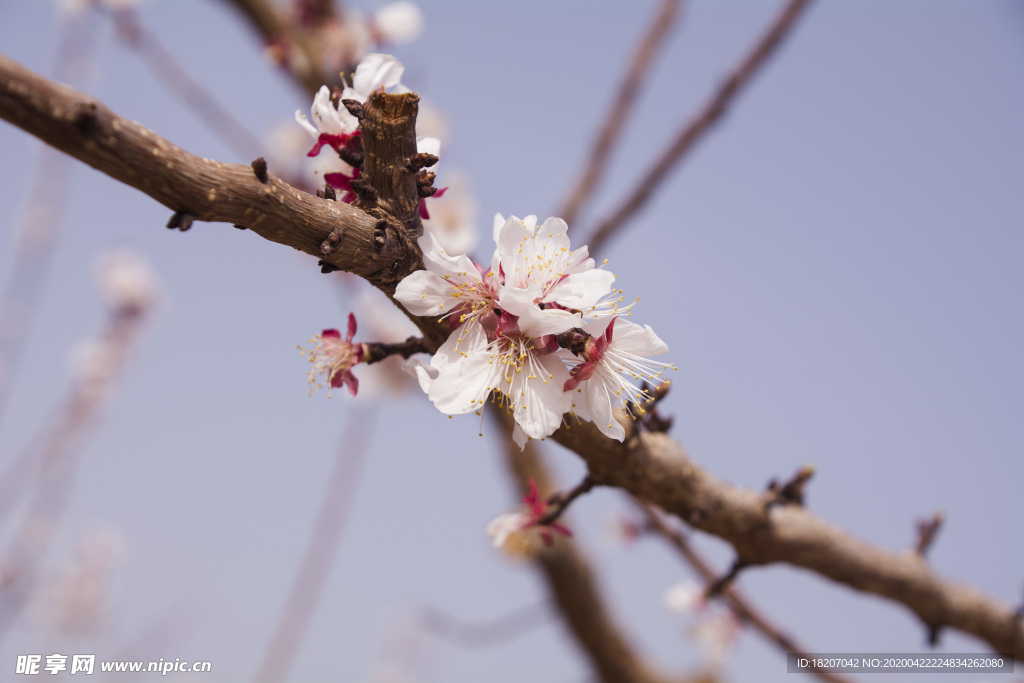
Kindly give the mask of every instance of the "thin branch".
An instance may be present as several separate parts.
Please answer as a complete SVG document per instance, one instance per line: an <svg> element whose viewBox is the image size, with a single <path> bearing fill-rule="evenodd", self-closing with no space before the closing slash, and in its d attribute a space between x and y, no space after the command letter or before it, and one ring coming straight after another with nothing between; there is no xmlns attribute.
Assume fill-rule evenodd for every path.
<svg viewBox="0 0 1024 683"><path fill-rule="evenodd" d="M368 446L367 441L375 411L371 411L368 415L359 411L349 415L341 446L337 450L333 468L299 568L296 574L288 597L255 677L256 683L272 683L286 680L310 628L336 557L351 505L354 500Z"/></svg>
<svg viewBox="0 0 1024 683"><path fill-rule="evenodd" d="M263 145L240 121L182 67L171 51L166 48L156 35L141 22L136 11L107 11L113 21L120 37L151 69L165 86L185 104L221 139L243 157L252 157L261 153Z"/></svg>
<svg viewBox="0 0 1024 683"><path fill-rule="evenodd" d="M0 588L0 641L6 635L28 603L38 582L42 564L54 540L70 500L85 437L96 424L109 392L122 371L149 311L143 309L114 308L98 338L96 366L75 379L64 403L53 420L47 423L30 445L31 456L19 458L19 462L32 462L39 467L36 487L7 551L0 555L3 559L0 574L3 578ZM24 485L16 492L26 495L30 490Z"/></svg>
<svg viewBox="0 0 1024 683"><path fill-rule="evenodd" d="M748 624L777 646L782 653L794 653L802 657L807 657L808 650L783 633L734 586L724 587L722 595L733 614L744 623ZM693 546L680 530L672 526L648 505L638 504L646 519L647 528L657 533L677 549L688 565L694 569L705 583L711 584L717 580L717 574L710 564ZM811 667L818 678L829 683L850 683L847 678L830 672Z"/></svg>
<svg viewBox="0 0 1024 683"><path fill-rule="evenodd" d="M468 648L487 648L505 644L551 622L553 616L548 602L525 606L494 619L483 622L471 622L460 619L433 607L424 607L416 611L415 618L419 627L434 636L453 644Z"/></svg>
<svg viewBox="0 0 1024 683"><path fill-rule="evenodd" d="M926 555L943 523L944 523L944 515L940 512L936 512L931 517L919 521L917 525L918 539L915 548L915 552L922 557Z"/></svg>
<svg viewBox="0 0 1024 683"><path fill-rule="evenodd" d="M266 184L257 179L251 167L215 162L188 154L140 125L118 117L93 99L52 82L0 55L0 116L52 145L160 201L173 210L191 213L199 220L228 222L249 227L263 237L320 257L322 244L336 245L327 258L331 264L369 280L393 299L394 286L405 274L422 267L419 251L402 228L384 218L380 207L372 207L373 215L351 206L305 194L271 176ZM1024 661L1024 626L1015 618L1013 609L977 590L939 578L919 556L885 551L854 537L798 506L770 506L764 494L730 486L697 467L678 444L663 433L639 431L622 443L605 438L591 423L557 431L552 438L579 454L597 484L619 487L734 545L740 559L750 564L787 563L809 569L838 582L904 604L929 625L946 625L978 636L998 652ZM433 318L413 318L432 352L446 340L450 330ZM560 565L552 582L572 582L573 570ZM372 97L405 98L416 96L376 94ZM394 159L394 169L404 168L403 160ZM406 125L415 125L414 113Z"/></svg>
<svg viewBox="0 0 1024 683"><path fill-rule="evenodd" d="M696 142L719 120L735 97L766 62L791 29L810 0L790 0L768 29L700 111L678 134L674 141L644 176L627 199L609 218L602 222L588 241L591 254L598 253L608 239L623 227L647 201L666 178L675 165L691 150Z"/></svg>
<svg viewBox="0 0 1024 683"><path fill-rule="evenodd" d="M652 22L636 45L632 59L615 99L594 144L581 176L558 215L572 226L580 210L589 198L602 176L611 152L624 126L639 92L646 80L653 60L669 34L681 7L683 0L662 0Z"/></svg>
<svg viewBox="0 0 1024 683"><path fill-rule="evenodd" d="M556 493L549 496L548 503L553 507L535 522L537 526L551 525L559 519L573 501L580 496L590 491L597 483L588 475L575 487L567 493Z"/></svg>
<svg viewBox="0 0 1024 683"><path fill-rule="evenodd" d="M767 505L769 495L729 485L695 465L681 446L664 434L641 432L621 443L607 439L590 422L558 430L553 438L580 456L586 463L590 474L599 484L620 487L639 499L653 503L697 528L721 538L733 546L739 559L749 565L763 565L781 562L808 569L849 587L884 597L908 607L927 625L944 625L970 633L987 642L998 653L1024 660L1024 626L1014 618L1013 608L969 586L939 578L922 558L913 553L898 553L873 546L814 515L798 505Z"/></svg>
<svg viewBox="0 0 1024 683"><path fill-rule="evenodd" d="M0 117L119 181L140 190L176 212L193 216L195 220L231 223L246 228L268 240L284 244L324 260L336 268L362 276L390 296L397 282L421 265L419 251L410 236L375 207L373 215L347 204L318 198L288 185L271 174L264 183L250 166L213 161L190 154L137 123L119 116L91 97L51 81L0 54ZM416 95L377 94L370 99L394 100L393 107L368 107L362 126L403 134L402 144L381 144L377 152L383 155L403 152L409 135L415 144ZM445 341L447 333L431 319L414 318L433 349ZM418 205L418 198L399 198L395 192L411 184L407 182L390 195L387 209L403 210ZM398 214L402 225L417 226L417 215ZM392 165L404 167L404 158L391 160Z"/></svg>
<svg viewBox="0 0 1024 683"><path fill-rule="evenodd" d="M393 343L373 342L363 343L366 353L363 362L367 364L376 363L394 355L398 355L405 359L415 354L428 352L421 337L411 337L402 342Z"/></svg>
<svg viewBox="0 0 1024 683"><path fill-rule="evenodd" d="M12 249L11 270L0 296L0 423L4 416L17 371L36 316L41 308L39 304L48 280L60 236L65 225L65 213L69 203L62 199L70 192L73 167L68 158L50 147L42 147L31 174L23 216L17 225L15 241ZM91 65L94 45L92 26L82 16L64 13L59 26L55 80L70 83L81 82Z"/></svg>
<svg viewBox="0 0 1024 683"><path fill-rule="evenodd" d="M644 660L627 640L607 608L597 585L589 562L582 553L579 541L555 544L538 555L536 563L546 582L553 602L558 608L565 623L595 670L606 683L666 683L669 679L649 669ZM494 424L500 428L504 437L506 460L520 493L526 493L529 480L533 480L542 496L549 495L554 488L550 474L536 451L535 442L528 442L522 451L514 444L509 436L512 430L509 418L499 411L490 411Z"/></svg>

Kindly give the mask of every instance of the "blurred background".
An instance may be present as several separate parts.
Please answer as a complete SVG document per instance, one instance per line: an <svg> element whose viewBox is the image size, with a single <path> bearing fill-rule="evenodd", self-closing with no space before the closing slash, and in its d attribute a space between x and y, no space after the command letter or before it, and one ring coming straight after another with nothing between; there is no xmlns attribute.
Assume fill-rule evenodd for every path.
<svg viewBox="0 0 1024 683"><path fill-rule="evenodd" d="M1016 605L1024 598L1023 495L1024 357L1024 5L1005 1L814 2L772 60L641 212L603 251L627 298L641 297L632 318L657 330L679 370L661 412L676 418L672 433L707 470L737 485L758 489L807 463L816 466L807 505L826 520L887 549L911 549L917 520L941 510L947 519L928 558L938 572ZM410 681L596 681L557 617L543 618L544 587L534 569L494 551L483 529L517 502L494 427L469 415L448 420L411 384L393 390L360 367L361 393L309 394L299 344L355 311L363 341L389 303L357 282L320 274L314 259L222 224L197 223L187 234L164 229L171 211L75 161L66 161L41 202L57 216L47 267L31 270L41 296L21 324L27 340L21 360L3 369L11 392L0 425L0 468L6 468L52 431L75 375L74 350L105 327L106 309L93 284L96 258L115 247L144 254L161 286L155 313L141 331L100 415L75 448L77 473L39 579L39 594L3 632L0 670L12 672L17 654L94 653L100 658L209 660L213 673L180 675L175 681L251 680L268 646L326 492L350 505L335 560L289 681L383 680L382 671L411 670ZM390 49L407 67L403 79L445 123L437 186L457 177L472 193L483 256L494 213L551 216L571 189L655 3L560 2L475 3L454 0L423 3L424 33ZM110 18L91 14L77 71L60 64L58 37L67 12L51 1L0 0L0 52L47 76L63 75L116 111L200 156L243 164L272 148L285 157L295 109L309 113L310 98L267 58L261 40L227 3L213 0L146 0L137 15L190 74L267 148L247 156L202 122L114 32ZM644 88L602 185L569 231L582 245L778 12L778 2L688 2ZM641 653L666 671L698 668L708 655L690 633L699 616L670 612L664 591L692 574L657 537L623 540L620 527L637 516L622 493L599 488L573 504L568 520L595 566L610 607ZM926 629L905 609L786 565L742 573L738 585L785 630L816 652L926 652ZM0 128L1 285L13 277L15 244L41 198L32 192L43 145L5 123ZM425 608L476 624L535 609L535 626L487 647L467 647L416 625ZM782 654L744 628L723 663L726 680L790 681ZM60 604L63 576L95 566L83 618L69 621ZM0 519L4 553L15 547L35 479L25 478ZM579 459L551 442L542 445L565 488L584 475ZM939 652L985 652L983 643L944 631ZM724 570L733 558L724 543L698 535L695 542ZM351 3L369 14L381 5Z"/></svg>

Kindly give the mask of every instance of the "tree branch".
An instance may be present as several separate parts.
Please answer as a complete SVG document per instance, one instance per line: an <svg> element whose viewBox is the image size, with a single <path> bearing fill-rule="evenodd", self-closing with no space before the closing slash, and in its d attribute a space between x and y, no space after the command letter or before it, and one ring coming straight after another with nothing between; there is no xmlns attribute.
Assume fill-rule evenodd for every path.
<svg viewBox="0 0 1024 683"><path fill-rule="evenodd" d="M729 586L722 589L722 595L735 616L743 622L748 624L777 646L783 654L792 653L806 657L809 651L802 647L778 628L763 614L735 587ZM638 503L638 506L645 516L648 528L660 535L680 552L685 560L700 576L705 583L709 585L720 579L707 560L699 553L679 530L670 525L650 506ZM819 679L828 683L851 683L846 677L816 667L812 665L810 669Z"/></svg>
<svg viewBox="0 0 1024 683"><path fill-rule="evenodd" d="M654 57L668 35L682 4L682 0L663 0L651 24L635 47L635 51L616 98L607 114L605 122L593 146L582 175L558 215L569 225L573 225L580 210L590 196L601 177L612 149L632 108L637 95L647 76Z"/></svg>
<svg viewBox="0 0 1024 683"><path fill-rule="evenodd" d="M771 495L731 486L694 465L681 446L662 433L628 433L624 444L605 438L590 422L557 431L553 438L579 455L586 462L591 477L599 484L620 487L641 500L655 504L698 529L722 538L735 548L739 560L750 566L781 562L809 569L837 582L905 605L930 627L949 626L974 635L988 643L996 652L1024 661L1024 628L1012 608L973 588L938 577L917 553L897 553L872 546L800 507L771 505Z"/></svg>
<svg viewBox="0 0 1024 683"><path fill-rule="evenodd" d="M232 223L249 229L262 237L312 255L338 268L361 276L391 296L396 282L422 265L418 248L403 231L395 229L395 223L345 204L311 196L270 175L262 182L250 166L218 162L192 155L139 124L119 116L94 99L66 86L54 83L0 54L0 117L60 150L84 162L111 177L145 193L173 211L192 216L195 220ZM434 349L444 342L445 332L432 320L414 319ZM416 102L400 108L403 126L414 130ZM369 108L369 115L387 119L393 113L391 108ZM416 95L381 96L406 101ZM381 127L396 127L393 120L382 120Z"/></svg>
<svg viewBox="0 0 1024 683"><path fill-rule="evenodd" d="M649 669L642 658L635 651L609 613L596 583L590 564L580 549L579 542L558 543L542 552L536 557L536 564L543 574L554 604L559 610L565 623L604 683L667 683L669 679ZM549 472L536 451L536 443L528 442L522 451L512 441L510 435L512 430L511 419L502 412L491 411L492 422L501 429L507 463L512 473L519 493L527 493L528 481L533 480L542 496L547 497L555 488Z"/></svg>
<svg viewBox="0 0 1024 683"><path fill-rule="evenodd" d="M143 192L173 210L206 221L222 221L244 225L266 239L296 248L370 281L391 297L402 276L422 266L419 250L394 215L384 220L351 206L308 195L270 175L263 184L251 167L217 162L191 155L138 124L117 116L94 99L44 78L0 55L0 116L62 151ZM940 579L916 553L899 554L873 547L796 506L772 506L764 494L733 487L696 467L679 445L662 433L634 433L621 443L605 438L589 422L557 431L553 438L581 456L597 484L619 487L734 545L740 560L750 565L783 562L803 567L851 587L907 605L930 628L949 626L976 635L1002 654L1024 661L1024 628L1012 609L972 588ZM449 331L434 318L413 318L431 351L444 342ZM566 582L566 591L580 591L571 557L552 564L552 581ZM386 163L396 168L405 161L396 159ZM414 109L405 124L416 123ZM386 95L390 98L416 97L408 95Z"/></svg>
<svg viewBox="0 0 1024 683"><path fill-rule="evenodd" d="M596 254L608 239L624 225L646 202L675 166L711 126L719 120L739 91L747 84L780 44L810 0L790 0L765 33L719 88L694 119L682 129L672 143L637 185L626 201L601 224L588 241L591 254Z"/></svg>

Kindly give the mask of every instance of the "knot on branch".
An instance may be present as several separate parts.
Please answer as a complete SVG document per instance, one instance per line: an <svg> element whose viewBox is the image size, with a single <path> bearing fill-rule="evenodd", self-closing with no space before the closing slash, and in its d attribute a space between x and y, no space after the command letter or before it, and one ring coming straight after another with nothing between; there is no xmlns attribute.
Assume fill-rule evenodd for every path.
<svg viewBox="0 0 1024 683"><path fill-rule="evenodd" d="M364 206L377 203L379 196L379 192L372 184L371 180L363 175L358 178L354 178L350 183L353 191Z"/></svg>
<svg viewBox="0 0 1024 683"><path fill-rule="evenodd" d="M251 166L257 179L263 184L265 184L269 181L267 165L266 159L262 156L251 162Z"/></svg>
<svg viewBox="0 0 1024 683"><path fill-rule="evenodd" d="M321 268L321 273L325 274L329 274L336 271L338 271L341 269L336 266L323 260L319 260L317 264Z"/></svg>
<svg viewBox="0 0 1024 683"><path fill-rule="evenodd" d="M351 115L359 119L363 118L363 103L357 100L349 99L342 99L341 103Z"/></svg>
<svg viewBox="0 0 1024 683"><path fill-rule="evenodd" d="M814 467L809 465L798 470L790 480L781 485L774 478L769 482L765 499L766 510L775 505L792 505L803 506L805 502L805 491L807 482L811 479L814 473Z"/></svg>
<svg viewBox="0 0 1024 683"><path fill-rule="evenodd" d="M80 107L74 118L74 126L84 135L90 136L95 133L98 127L97 103L93 102L88 102Z"/></svg>
<svg viewBox="0 0 1024 683"><path fill-rule="evenodd" d="M184 232L190 229L195 218L193 214L183 211L176 211L169 220L166 226L169 229L177 229Z"/></svg>
<svg viewBox="0 0 1024 683"><path fill-rule="evenodd" d="M341 237L340 228L335 228L321 244L320 251L325 256L329 256L333 254L334 248L340 241ZM322 271L326 273L331 271Z"/></svg>
<svg viewBox="0 0 1024 683"><path fill-rule="evenodd" d="M327 199L332 201L336 201L337 197L337 193L335 188L328 182L322 190L318 189L316 192L317 196L321 198Z"/></svg>
<svg viewBox="0 0 1024 683"><path fill-rule="evenodd" d="M337 150L338 155L340 159L355 168L362 168L365 156L361 134L348 138L344 146Z"/></svg>
<svg viewBox="0 0 1024 683"><path fill-rule="evenodd" d="M928 518L917 521L917 531L918 537L914 550L919 556L924 557L930 548L934 540L944 521L944 517L941 512L937 512Z"/></svg>
<svg viewBox="0 0 1024 683"><path fill-rule="evenodd" d="M706 590L706 596L708 599L716 597L722 594L736 578L741 571L751 565L739 558L737 558L733 563L728 572L711 583Z"/></svg>
<svg viewBox="0 0 1024 683"><path fill-rule="evenodd" d="M439 158L435 155L427 153L417 153L407 159L405 165L406 170L413 172L417 172L422 169L430 167L434 165L438 162Z"/></svg>

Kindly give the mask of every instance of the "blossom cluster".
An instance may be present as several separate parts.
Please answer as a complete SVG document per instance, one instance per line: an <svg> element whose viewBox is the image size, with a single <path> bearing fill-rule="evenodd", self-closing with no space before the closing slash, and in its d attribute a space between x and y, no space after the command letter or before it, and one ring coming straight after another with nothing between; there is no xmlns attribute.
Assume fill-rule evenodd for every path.
<svg viewBox="0 0 1024 683"><path fill-rule="evenodd" d="M406 366L436 407L445 414L481 413L488 400L503 406L515 420L514 439L522 447L529 438L542 439L563 425L564 416L593 422L602 433L621 442L626 433L616 414L638 412L649 397L643 384L667 384L662 371L673 366L651 361L646 357L665 353L668 348L649 326L642 327L627 320L632 305L621 307L622 291L614 288L615 275L594 263L586 246L571 250L565 221L551 217L539 225L535 216L506 218L496 215L493 232L496 247L487 267L474 263L468 256L448 254L428 232L420 240L425 270L414 272L400 282L394 296L411 314L445 319L453 332L428 363L412 358Z"/></svg>

